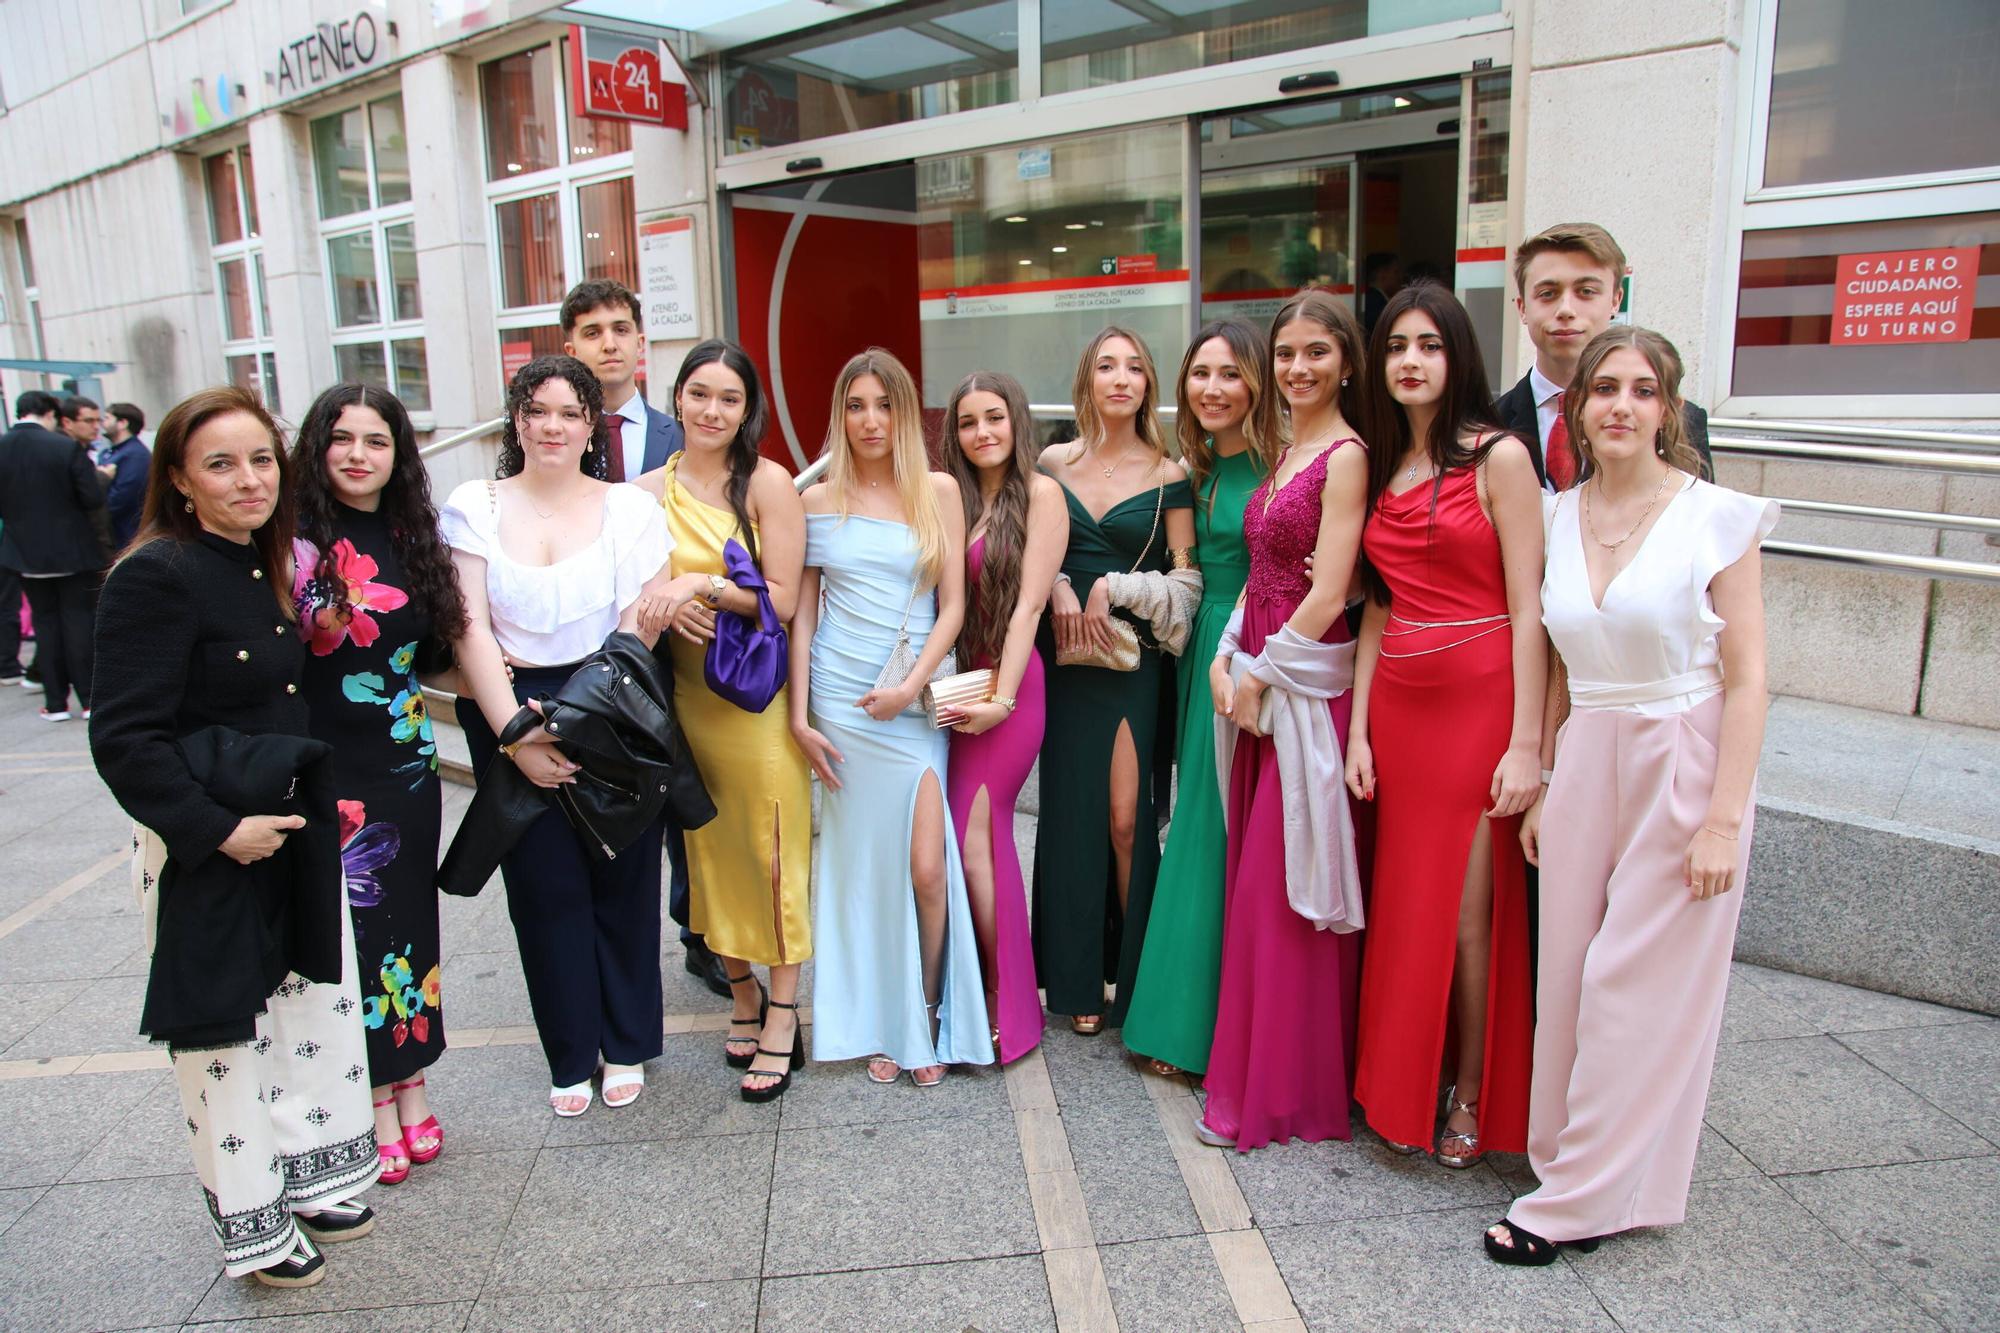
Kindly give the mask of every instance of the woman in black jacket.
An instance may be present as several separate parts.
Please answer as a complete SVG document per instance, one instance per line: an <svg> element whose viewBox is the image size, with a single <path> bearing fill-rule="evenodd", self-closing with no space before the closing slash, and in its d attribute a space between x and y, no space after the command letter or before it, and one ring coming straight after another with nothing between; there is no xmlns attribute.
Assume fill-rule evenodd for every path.
<svg viewBox="0 0 2000 1333"><path fill-rule="evenodd" d="M263 798L221 795L223 783L292 756L324 755L310 736L299 684L304 652L290 598L292 516L285 494L282 444L271 416L244 390L217 387L197 393L171 410L159 426L140 533L104 583L97 619L98 673L90 742L99 773L135 823L135 872L154 954L142 1030L169 1045L200 1181L229 1272L277 1286L310 1286L325 1275L315 1242L358 1238L372 1228L373 1214L355 1198L379 1173L359 1004L328 783L310 767Z"/></svg>

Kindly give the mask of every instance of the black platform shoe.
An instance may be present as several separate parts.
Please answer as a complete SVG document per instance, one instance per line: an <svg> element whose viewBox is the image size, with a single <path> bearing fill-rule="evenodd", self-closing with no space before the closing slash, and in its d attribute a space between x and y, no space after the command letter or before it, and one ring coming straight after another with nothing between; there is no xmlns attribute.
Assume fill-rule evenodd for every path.
<svg viewBox="0 0 2000 1333"><path fill-rule="evenodd" d="M788 1067L785 1071L751 1071L755 1077L770 1077L776 1072L777 1081L760 1089L739 1084L739 1091L743 1100L750 1103L767 1103L783 1095L790 1085L793 1073L801 1068L805 1062L800 1031L795 1023L794 1037L790 1050L786 1052L773 1051L759 1045L758 1054L782 1057L788 1061ZM797 1003L784 1003L773 1000L767 1002L770 1008L797 1010Z"/></svg>

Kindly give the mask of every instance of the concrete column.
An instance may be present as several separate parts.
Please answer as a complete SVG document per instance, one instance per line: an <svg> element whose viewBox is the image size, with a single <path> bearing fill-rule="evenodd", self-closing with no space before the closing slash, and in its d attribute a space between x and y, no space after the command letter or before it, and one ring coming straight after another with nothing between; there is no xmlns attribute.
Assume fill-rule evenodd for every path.
<svg viewBox="0 0 2000 1333"><path fill-rule="evenodd" d="M318 216L309 125L304 117L268 112L249 121L249 133L279 388L278 412L292 422L301 419L316 393L333 382L335 371L330 342L330 317L318 231Z"/></svg>
<svg viewBox="0 0 2000 1333"><path fill-rule="evenodd" d="M1730 318L1721 307L1721 269L1735 141L1738 80L1742 76L1743 15L1738 0L1679 0L1673 5L1628 5L1609 0L1533 0L1528 81L1527 149L1520 178L1523 237L1562 221L1596 221L1620 242L1632 266L1634 321L1664 333L1679 347L1687 366L1687 397L1705 403L1706 367L1702 364L1711 322ZM1532 357L1523 334L1520 366Z"/></svg>
<svg viewBox="0 0 2000 1333"><path fill-rule="evenodd" d="M433 415L440 435L499 416L503 397L494 324L495 307L482 172L484 152L480 121L476 65L462 58L435 53L404 66L400 79L409 147L418 271L424 314Z"/></svg>

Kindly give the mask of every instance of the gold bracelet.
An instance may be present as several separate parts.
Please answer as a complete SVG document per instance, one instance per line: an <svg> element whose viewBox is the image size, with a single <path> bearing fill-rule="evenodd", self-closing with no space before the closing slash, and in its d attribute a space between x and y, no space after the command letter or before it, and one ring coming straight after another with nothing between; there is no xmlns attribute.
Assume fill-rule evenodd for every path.
<svg viewBox="0 0 2000 1333"><path fill-rule="evenodd" d="M1199 568L1196 556L1196 547L1189 546L1169 548L1169 554L1172 568L1178 570Z"/></svg>
<svg viewBox="0 0 2000 1333"><path fill-rule="evenodd" d="M1740 839L1740 833L1733 834L1724 832L1711 826L1703 825L1701 830L1727 840L1736 841Z"/></svg>
<svg viewBox="0 0 2000 1333"><path fill-rule="evenodd" d="M996 696L988 701L1003 707L1011 716L1017 707L1017 699L1013 698Z"/></svg>
<svg viewBox="0 0 2000 1333"><path fill-rule="evenodd" d="M499 750L510 759L516 758L521 742L515 742L499 745Z"/></svg>

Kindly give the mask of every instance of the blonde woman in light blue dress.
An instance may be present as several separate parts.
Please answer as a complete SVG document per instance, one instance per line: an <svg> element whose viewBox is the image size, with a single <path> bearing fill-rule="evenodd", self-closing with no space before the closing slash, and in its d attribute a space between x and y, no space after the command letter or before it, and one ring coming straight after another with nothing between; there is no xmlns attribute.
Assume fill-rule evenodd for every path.
<svg viewBox="0 0 2000 1333"><path fill-rule="evenodd" d="M927 469L917 388L907 370L888 352L872 348L851 359L836 381L827 447L830 457L827 479L805 491L807 546L798 610L791 627L790 720L793 736L823 785L814 869L815 992L812 1049L819 1062L869 1057L869 1078L889 1084L906 1068L918 1087L937 1086L949 1064L991 1064L993 1055L969 899L944 797L947 736L912 706L958 636L964 609L964 519L955 480ZM877 686L900 633L906 633L916 664L902 682Z"/></svg>

